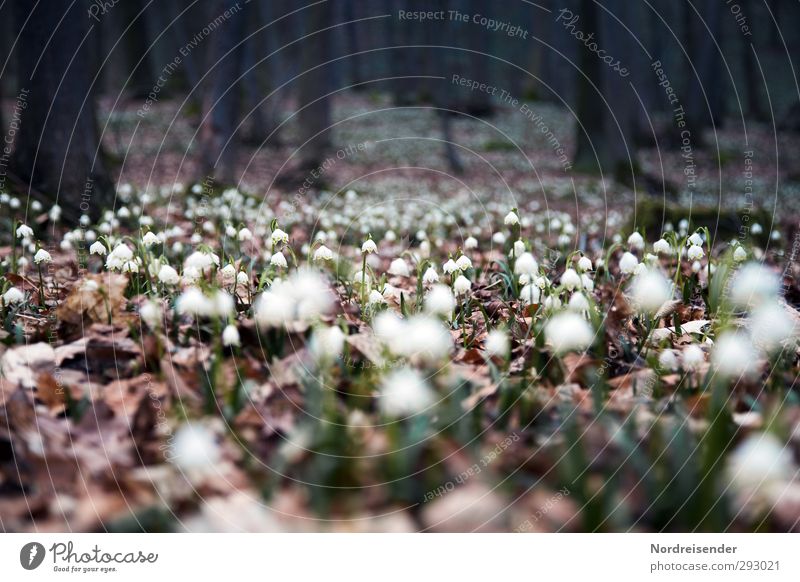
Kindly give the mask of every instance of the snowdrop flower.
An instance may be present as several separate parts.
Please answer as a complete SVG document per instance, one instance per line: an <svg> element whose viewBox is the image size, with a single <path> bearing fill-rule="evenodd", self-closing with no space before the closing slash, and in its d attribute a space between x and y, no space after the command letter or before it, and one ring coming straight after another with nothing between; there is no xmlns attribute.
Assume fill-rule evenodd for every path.
<svg viewBox="0 0 800 582"><path fill-rule="evenodd" d="M756 308L750 319L753 341L756 346L770 353L781 349L786 341L797 335L798 330L793 318L785 309L776 303L771 303Z"/></svg>
<svg viewBox="0 0 800 582"><path fill-rule="evenodd" d="M41 248L34 254L34 261L37 265L43 262L46 263L52 262L52 258L49 252L42 248Z"/></svg>
<svg viewBox="0 0 800 582"><path fill-rule="evenodd" d="M541 293L539 287L535 285L528 284L522 287L520 291L520 299L527 305L535 305L539 303Z"/></svg>
<svg viewBox="0 0 800 582"><path fill-rule="evenodd" d="M430 250L431 248L429 240L425 240L420 243L419 247L420 255L424 258L428 258L430 255Z"/></svg>
<svg viewBox="0 0 800 582"><path fill-rule="evenodd" d="M119 243L111 252L106 259L106 268L110 270L117 270L133 272L138 272L138 265L134 270L133 256L133 252L129 246L124 243Z"/></svg>
<svg viewBox="0 0 800 582"><path fill-rule="evenodd" d="M702 349L698 345L691 344L684 348L681 354L681 363L684 370L689 371L698 371L700 367L705 361L705 357Z"/></svg>
<svg viewBox="0 0 800 582"><path fill-rule="evenodd" d="M42 203L37 200L33 200L31 203L31 209L35 212L40 212L42 209Z"/></svg>
<svg viewBox="0 0 800 582"><path fill-rule="evenodd" d="M237 237L240 242L246 242L252 240L253 234L251 230L246 227L242 227L238 232Z"/></svg>
<svg viewBox="0 0 800 582"><path fill-rule="evenodd" d="M518 275L530 275L538 273L539 266L532 254L524 251L523 253L519 254L514 264L514 273Z"/></svg>
<svg viewBox="0 0 800 582"><path fill-rule="evenodd" d="M121 207L117 212L117 216L124 219L129 218L131 214L130 210L126 207Z"/></svg>
<svg viewBox="0 0 800 582"><path fill-rule="evenodd" d="M96 254L100 256L105 256L107 253L107 248L102 242L98 241L92 244L89 249L90 254Z"/></svg>
<svg viewBox="0 0 800 582"><path fill-rule="evenodd" d="M625 252L621 258L619 262L619 266L620 270L623 274L632 274L638 265L639 264L638 260L635 255L629 252Z"/></svg>
<svg viewBox="0 0 800 582"><path fill-rule="evenodd" d="M693 245L688 248L687 254L687 258L692 261L698 261L703 258L705 254L703 250L699 245Z"/></svg>
<svg viewBox="0 0 800 582"><path fill-rule="evenodd" d="M580 271L592 271L592 262L589 258L584 255L579 258L577 265Z"/></svg>
<svg viewBox="0 0 800 582"><path fill-rule="evenodd" d="M273 247L281 243L288 244L289 240L289 234L279 228L276 228L272 233L270 237Z"/></svg>
<svg viewBox="0 0 800 582"><path fill-rule="evenodd" d="M296 318L300 321L308 323L325 314L329 313L333 308L335 298L325 278L319 273L310 269L302 268L294 272L288 280L280 286L280 292L291 295L296 304Z"/></svg>
<svg viewBox="0 0 800 582"><path fill-rule="evenodd" d="M333 252L329 248L324 245L320 245L315 251L313 255L313 259L315 262L330 261L333 259Z"/></svg>
<svg viewBox="0 0 800 582"><path fill-rule="evenodd" d="M561 283L564 287L566 289L570 291L581 288L581 278L574 269L569 268L565 270L561 277Z"/></svg>
<svg viewBox="0 0 800 582"><path fill-rule="evenodd" d="M161 310L158 304L154 301L148 300L142 304L139 310L140 318L145 322L147 326L153 329L157 328L161 320Z"/></svg>
<svg viewBox="0 0 800 582"><path fill-rule="evenodd" d="M369 273L365 273L360 270L355 272L352 279L352 283L357 287L361 287L363 282L364 287L369 288L371 285L371 279Z"/></svg>
<svg viewBox="0 0 800 582"><path fill-rule="evenodd" d="M492 242L495 244L499 245L503 245L504 244L506 240L506 236L501 232L497 232L492 235Z"/></svg>
<svg viewBox="0 0 800 582"><path fill-rule="evenodd" d="M484 349L489 356L507 357L510 346L509 338L507 333L499 329L495 329L490 332L487 337L484 344Z"/></svg>
<svg viewBox="0 0 800 582"><path fill-rule="evenodd" d="M234 310L235 306L235 302L232 296L227 292L223 290L218 290L215 294L213 298L212 314L222 318L229 316Z"/></svg>
<svg viewBox="0 0 800 582"><path fill-rule="evenodd" d="M429 313L450 317L456 306L456 301L450 288L445 285L437 285L433 286L426 296L424 303L425 310Z"/></svg>
<svg viewBox="0 0 800 582"><path fill-rule="evenodd" d="M220 274L224 283L227 284L231 284L236 278L236 268L233 264L228 263L220 270Z"/></svg>
<svg viewBox="0 0 800 582"><path fill-rule="evenodd" d="M589 310L589 304L587 298L581 293L573 293L569 301L568 305L568 309L573 312L581 314L587 313Z"/></svg>
<svg viewBox="0 0 800 582"><path fill-rule="evenodd" d="M278 252L273 254L270 260L270 265L279 268L287 268L288 264L285 257L282 252Z"/></svg>
<svg viewBox="0 0 800 582"><path fill-rule="evenodd" d="M250 281L250 277L247 273L243 271L239 271L236 276L236 281L238 286L246 287L249 286Z"/></svg>
<svg viewBox="0 0 800 582"><path fill-rule="evenodd" d="M635 231L629 236L627 240L627 244L632 248L639 250L643 250L645 245L645 241L640 233Z"/></svg>
<svg viewBox="0 0 800 582"><path fill-rule="evenodd" d="M456 265L462 272L472 267L472 263L469 258L462 254L456 261Z"/></svg>
<svg viewBox="0 0 800 582"><path fill-rule="evenodd" d="M176 302L176 309L179 314L191 315L198 317L209 315L214 311L214 303L206 297L197 287L190 287L180 295Z"/></svg>
<svg viewBox="0 0 800 582"><path fill-rule="evenodd" d="M412 360L430 364L439 362L448 355L452 347L451 335L439 319L425 315L413 315L402 327L401 333L389 341L389 347L392 352L398 355L404 356Z"/></svg>
<svg viewBox="0 0 800 582"><path fill-rule="evenodd" d="M52 206L48 214L49 219L53 222L59 222L62 212L61 207L57 204Z"/></svg>
<svg viewBox="0 0 800 582"><path fill-rule="evenodd" d="M674 351L669 349L662 351L659 355L658 363L660 368L665 371L674 371L678 369L679 365L678 359Z"/></svg>
<svg viewBox="0 0 800 582"><path fill-rule="evenodd" d="M388 272L392 275L403 277L407 277L411 275L407 263L401 258L397 258L391 262Z"/></svg>
<svg viewBox="0 0 800 582"><path fill-rule="evenodd" d="M632 296L634 304L640 311L651 314L657 312L665 302L672 298L673 291L671 282L658 270L655 269L636 276L633 281L632 288Z"/></svg>
<svg viewBox="0 0 800 582"><path fill-rule="evenodd" d="M654 253L664 255L670 255L672 252L671 246L665 239L661 238L653 244Z"/></svg>
<svg viewBox="0 0 800 582"><path fill-rule="evenodd" d="M383 294L380 291L372 289L370 292L367 300L370 305L381 305L386 304L386 300Z"/></svg>
<svg viewBox="0 0 800 582"><path fill-rule="evenodd" d="M695 232L688 238L687 242L687 246L702 246L704 241L699 233Z"/></svg>
<svg viewBox="0 0 800 582"><path fill-rule="evenodd" d="M514 242L512 251L514 256L519 256L524 253L526 250L524 242L522 240L518 240Z"/></svg>
<svg viewBox="0 0 800 582"><path fill-rule="evenodd" d="M176 285L180 282L180 278L176 270L172 267L164 263L160 268L157 275L158 280L162 283L168 285ZM199 271L198 276L199 278Z"/></svg>
<svg viewBox="0 0 800 582"><path fill-rule="evenodd" d="M212 473L221 457L221 453L213 432L202 424L194 423L188 423L181 426L177 431L174 438L172 450L168 460L182 470L195 474Z"/></svg>
<svg viewBox="0 0 800 582"><path fill-rule="evenodd" d="M763 233L763 229L761 225L758 223L754 223L751 228L750 230L751 234L755 235L759 235Z"/></svg>
<svg viewBox="0 0 800 582"><path fill-rule="evenodd" d="M96 281L89 279L85 279L81 285L81 290L88 292L93 292L99 289L99 285Z"/></svg>
<svg viewBox="0 0 800 582"><path fill-rule="evenodd" d="M365 241L362 245L361 250L362 254L368 254L377 253L378 251L376 243L370 238Z"/></svg>
<svg viewBox="0 0 800 582"><path fill-rule="evenodd" d="M374 335L387 345L394 340L402 335L406 323L402 320L394 313L390 311L384 311L374 319L372 324Z"/></svg>
<svg viewBox="0 0 800 582"><path fill-rule="evenodd" d="M342 354L345 340L345 336L341 329L337 326L332 326L315 329L312 335L309 346L309 350L313 358L319 362L328 362L337 358Z"/></svg>
<svg viewBox="0 0 800 582"><path fill-rule="evenodd" d="M408 368L402 368L387 375L382 381L379 399L379 405L381 410L386 416L393 417L409 416L421 413L434 403L434 395L422 376L415 370Z"/></svg>
<svg viewBox="0 0 800 582"><path fill-rule="evenodd" d="M21 290L17 288L12 286L3 294L3 299L6 305L11 305L20 303L24 302L25 298L24 294Z"/></svg>
<svg viewBox="0 0 800 582"><path fill-rule="evenodd" d="M142 242L144 246L149 248L155 244L159 244L160 242L158 236L151 231L149 231L142 237Z"/></svg>
<svg viewBox="0 0 800 582"><path fill-rule="evenodd" d="M213 253L208 253L200 251L195 251L186 258L184 262L184 272L190 267L194 268L203 273L208 273L212 269L214 265L219 266L219 257Z"/></svg>
<svg viewBox="0 0 800 582"><path fill-rule="evenodd" d="M735 249L733 254L733 258L735 262L744 262L747 258L747 253L745 249L741 245L737 245Z"/></svg>
<svg viewBox="0 0 800 582"><path fill-rule="evenodd" d="M749 338L739 332L725 332L717 339L712 352L712 363L717 372L724 378L739 378L743 376L751 376L758 372L757 360L758 355Z"/></svg>
<svg viewBox="0 0 800 582"><path fill-rule="evenodd" d="M66 251L70 251L68 250L72 249L72 244L70 240L65 238L61 241L59 246L61 250Z"/></svg>
<svg viewBox="0 0 800 582"><path fill-rule="evenodd" d="M423 277L423 284L427 285L431 285L436 283L439 281L439 277L435 269L431 266L424 272Z"/></svg>
<svg viewBox="0 0 800 582"><path fill-rule="evenodd" d="M593 330L583 317L574 313L564 312L552 317L546 325L545 330L546 340L557 354L562 354L571 351L582 351L586 349L592 344L594 337Z"/></svg>
<svg viewBox="0 0 800 582"><path fill-rule="evenodd" d="M508 226L513 226L519 224L519 217L514 211L510 211L504 218L504 224Z"/></svg>
<svg viewBox="0 0 800 582"><path fill-rule="evenodd" d="M698 261L694 261L691 266L691 268L692 272L696 274L700 272L702 268L702 264Z"/></svg>
<svg viewBox="0 0 800 582"><path fill-rule="evenodd" d="M32 228L22 223L16 230L16 237L23 239L32 237L34 233Z"/></svg>
<svg viewBox="0 0 800 582"><path fill-rule="evenodd" d="M753 513L762 513L771 509L780 498L784 491L788 482L792 480L797 468L790 451L777 437L770 433L752 433L745 438L728 457L726 470L727 474L726 481L743 502L753 505Z"/></svg>
<svg viewBox="0 0 800 582"><path fill-rule="evenodd" d="M464 242L464 248L470 250L468 249L473 249L477 248L478 244L478 243L477 239L472 236L469 236Z"/></svg>
<svg viewBox="0 0 800 582"><path fill-rule="evenodd" d="M452 274L459 270L458 266L454 260L450 259L444 263L442 268L445 274Z"/></svg>
<svg viewBox="0 0 800 582"><path fill-rule="evenodd" d="M587 274L581 274L581 283L584 289L587 293L591 293L594 289L594 282Z"/></svg>
<svg viewBox="0 0 800 582"><path fill-rule="evenodd" d="M286 294L274 291L264 291L257 299L255 305L254 318L257 324L263 328L281 327L292 320L294 316L295 304L292 298Z"/></svg>
<svg viewBox="0 0 800 582"><path fill-rule="evenodd" d="M752 262L745 265L737 272L729 286L729 295L733 304L740 308L752 308L771 301L777 297L780 285L777 275L771 270L757 263Z"/></svg>
<svg viewBox="0 0 800 582"><path fill-rule="evenodd" d="M237 230L231 225L227 225L225 229L225 234L226 236L231 238L236 236L237 232Z"/></svg>
<svg viewBox="0 0 800 582"><path fill-rule="evenodd" d="M459 275L453 284L453 289L456 295L459 296L467 294L471 288L472 283L465 277L463 275Z"/></svg>

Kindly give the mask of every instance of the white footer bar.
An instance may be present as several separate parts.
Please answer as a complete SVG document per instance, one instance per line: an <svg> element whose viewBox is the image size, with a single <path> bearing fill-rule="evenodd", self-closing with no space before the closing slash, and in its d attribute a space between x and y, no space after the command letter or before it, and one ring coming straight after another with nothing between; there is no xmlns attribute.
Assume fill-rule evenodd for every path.
<svg viewBox="0 0 800 582"><path fill-rule="evenodd" d="M540 579L544 576L558 576L558 580L574 579L627 581L658 580L800 580L799 537L779 534L414 534L30 534L0 534L0 580L96 579L126 581L185 579L187 575L201 575L203 580L237 581L250 579L254 574L265 580L313 580L359 582L452 579L469 580Z"/></svg>

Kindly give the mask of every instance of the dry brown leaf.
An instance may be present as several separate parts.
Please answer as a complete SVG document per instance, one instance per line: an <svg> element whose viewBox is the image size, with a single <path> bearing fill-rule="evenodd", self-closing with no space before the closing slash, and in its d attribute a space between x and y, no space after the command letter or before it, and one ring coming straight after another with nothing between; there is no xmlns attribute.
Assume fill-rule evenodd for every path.
<svg viewBox="0 0 800 582"><path fill-rule="evenodd" d="M82 332L83 328L94 323L122 322L128 320L132 315L124 311L126 303L124 292L128 282L127 275L112 273L86 275L84 279L77 281L70 292L57 309L57 315L61 323L66 327L67 331L73 334Z"/></svg>

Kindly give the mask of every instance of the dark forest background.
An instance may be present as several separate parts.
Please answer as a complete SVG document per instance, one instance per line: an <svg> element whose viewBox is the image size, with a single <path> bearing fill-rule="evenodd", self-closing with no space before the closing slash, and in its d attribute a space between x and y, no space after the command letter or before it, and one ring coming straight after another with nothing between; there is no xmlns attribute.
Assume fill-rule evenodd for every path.
<svg viewBox="0 0 800 582"><path fill-rule="evenodd" d="M337 130L332 124L332 102L350 92L389 94L397 107L424 104L437 108L439 128L444 138L441 158L455 174L463 170L459 151L451 142L451 123L465 116L491 118L498 104L496 97L451 83L453 74L503 88L519 99L557 104L574 120L575 138L569 152L571 172L603 173L625 184L659 182L661 177L642 171L635 152L642 147L679 150L682 140L675 130L672 107L652 65L660 60L681 106L696 149L707 145L709 133L733 125L744 130L759 123L780 132L800 131L800 106L797 75L790 58L800 53L800 3L790 0L648 0L541 0L537 2L470 0L335 0L307 3L296 0L167 0L157 1L18 0L0 4L1 82L4 105L2 127L12 127L4 169L7 189L17 189L47 202L58 196L66 219L74 221L81 214L79 194L91 185L94 215L113 204L115 178L122 162L103 150L117 110L142 111L158 103L174 101L198 129L191 151L198 161L198 181L210 176L220 184L237 183L235 159L243 147L269 152L290 142L299 150L276 183L293 184L337 145ZM527 39L455 19L422 21L397 18L399 11L457 10L518 26ZM622 76L576 38L575 31L592 34L599 47L622 62L630 75ZM296 112L299 132L287 136L281 124L288 111ZM579 16L569 29L567 15Z"/></svg>

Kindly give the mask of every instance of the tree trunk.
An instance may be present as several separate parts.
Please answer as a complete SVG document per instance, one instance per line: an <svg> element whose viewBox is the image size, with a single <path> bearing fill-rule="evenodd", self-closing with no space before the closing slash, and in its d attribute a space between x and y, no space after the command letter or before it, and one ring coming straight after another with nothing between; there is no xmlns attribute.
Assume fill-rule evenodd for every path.
<svg viewBox="0 0 800 582"><path fill-rule="evenodd" d="M298 121L300 125L301 144L300 159L300 169L305 170L317 167L323 160L330 145L331 103L330 97L325 97L331 90L331 65L318 66L332 58L331 32L329 28L333 23L331 2L324 2L306 9L306 34L312 34L304 40L302 48L302 73L299 79L299 108Z"/></svg>
<svg viewBox="0 0 800 582"><path fill-rule="evenodd" d="M343 10L345 22L351 22L347 24L344 31L347 55L347 62L349 65L349 82L353 86L353 90L359 91L364 89L362 82L364 78L363 71L363 59L362 55L358 54L362 49L361 37L365 26L374 26L374 24L366 24L352 22L361 16L361 15L355 0L344 0Z"/></svg>
<svg viewBox="0 0 800 582"><path fill-rule="evenodd" d="M722 76L723 66L721 54L714 41L721 41L721 3L716 0L705 0L695 4L697 12L687 5L685 16L685 26L686 44L691 66L686 70L689 79L686 96L687 127L691 132L699 146L703 141L703 132L706 128L718 126L722 122L724 101L722 90L723 80Z"/></svg>
<svg viewBox="0 0 800 582"><path fill-rule="evenodd" d="M21 26L31 11L30 2L18 0L15 5L20 38L19 45L20 90L28 90L28 105L24 113L12 162L13 172L32 188L41 193L46 203L61 205L63 220L75 224L83 213L97 220L103 210L113 206L114 188L105 167L93 110L94 106L89 90L90 85L88 48L93 39L86 37L88 29L87 6L85 1L78 1L69 6L57 0L40 0L26 26Z"/></svg>
<svg viewBox="0 0 800 582"><path fill-rule="evenodd" d="M214 32L214 46L211 67L213 83L206 100L203 123L200 132L203 168L204 174L223 184L231 184L236 182L236 163L237 143L234 135L239 119L239 79L244 59L244 33L246 29L246 12L248 7L243 7L234 0L220 0L218 14L223 14L227 10L231 14Z"/></svg>
<svg viewBox="0 0 800 582"><path fill-rule="evenodd" d="M631 174L636 172L632 139L634 107L632 100L632 90L629 84L630 77L623 76L584 44L580 43L580 70L578 74L577 133L577 147L574 159L574 166L578 171L601 172L606 179L618 179L626 183L631 183ZM587 35L596 30L594 40L599 48L620 61L623 69L626 57L630 52L629 34L592 0L581 0L580 19L577 23L578 28ZM624 0L605 1L606 8L614 15L622 12Z"/></svg>

